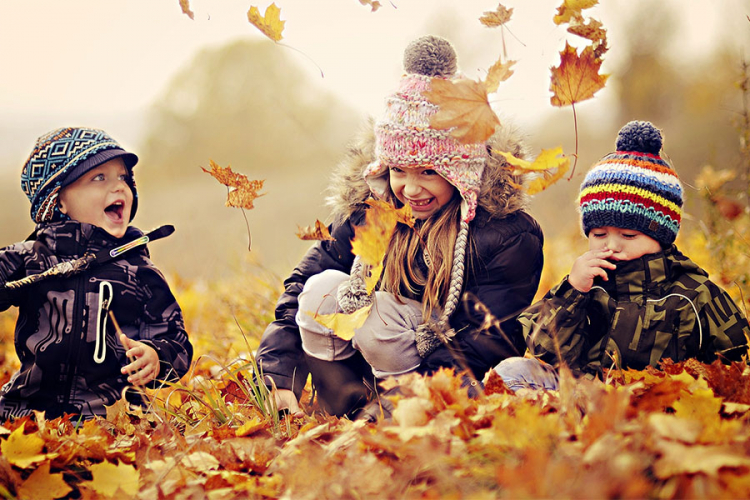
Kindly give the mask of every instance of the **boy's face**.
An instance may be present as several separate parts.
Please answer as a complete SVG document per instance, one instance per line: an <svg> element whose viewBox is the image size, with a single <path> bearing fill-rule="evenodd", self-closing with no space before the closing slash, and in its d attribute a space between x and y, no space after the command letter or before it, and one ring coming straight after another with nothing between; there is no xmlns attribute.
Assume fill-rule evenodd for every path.
<svg viewBox="0 0 750 500"><path fill-rule="evenodd" d="M614 253L607 259L613 261L628 261L636 259L648 254L656 253L661 251L661 245L654 239L636 230L606 226L590 230L588 238L590 250L610 250Z"/></svg>
<svg viewBox="0 0 750 500"><path fill-rule="evenodd" d="M58 200L60 211L75 220L97 226L105 230L110 234L118 238L124 236L130 219L133 198L133 194L126 180L129 175L122 158L116 158L106 162L87 172L70 185L62 189Z"/></svg>

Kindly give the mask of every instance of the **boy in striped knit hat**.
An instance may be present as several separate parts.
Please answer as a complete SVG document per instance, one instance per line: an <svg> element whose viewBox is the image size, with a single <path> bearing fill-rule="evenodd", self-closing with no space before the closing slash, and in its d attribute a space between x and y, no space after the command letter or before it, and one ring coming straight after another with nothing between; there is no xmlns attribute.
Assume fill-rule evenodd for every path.
<svg viewBox="0 0 750 500"><path fill-rule="evenodd" d="M676 362L692 357L704 362L738 360L747 352L748 322L725 291L710 280L707 273L681 253L674 244L680 225L683 200L683 190L677 174L660 156L662 135L650 122L632 121L619 131L616 152L608 154L592 167L582 183L579 199L583 230L589 241L589 250L575 261L569 275L540 301L519 316L527 344L534 355L552 365L566 364L578 375L596 376L615 366L640 370L648 366L657 366L661 359L669 358ZM557 375L551 367L533 359L513 358L500 363L495 369L513 390L526 387L557 389Z"/></svg>

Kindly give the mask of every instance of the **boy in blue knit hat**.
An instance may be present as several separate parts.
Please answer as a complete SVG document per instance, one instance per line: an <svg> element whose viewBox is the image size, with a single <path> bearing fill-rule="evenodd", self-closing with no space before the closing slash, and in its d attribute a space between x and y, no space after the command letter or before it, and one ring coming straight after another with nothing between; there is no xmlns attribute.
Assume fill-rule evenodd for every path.
<svg viewBox="0 0 750 500"><path fill-rule="evenodd" d="M682 187L676 173L660 156L663 136L651 123L633 121L619 131L616 152L608 154L588 172L582 184L579 199L583 230L589 241L589 250L575 261L569 275L540 301L528 308L518 319L531 354L554 366L564 363L577 375L596 376L615 366L640 370L648 366L656 367L661 359L668 358L676 362L691 358L704 362L738 360L746 353L750 329L748 322L725 291L710 280L707 273L681 253L674 244L680 226L682 207ZM510 389L531 388L557 389L557 375L550 365L526 358L508 358L495 368Z"/></svg>
<svg viewBox="0 0 750 500"><path fill-rule="evenodd" d="M28 240L0 249L0 311L14 305L20 308L14 342L22 367L0 391L0 418L18 417L42 410L48 419L72 413L83 418L106 415L106 406L114 404L130 385L154 384L159 380L178 379L188 371L192 358L192 348L185 330L181 311L164 278L150 260L144 243L148 240L141 231L129 225L136 212L138 199L132 171L138 156L125 150L104 131L85 128L61 128L39 138L20 175L22 189L31 201L31 217L38 225ZM141 403L138 391L126 391L129 401Z"/></svg>

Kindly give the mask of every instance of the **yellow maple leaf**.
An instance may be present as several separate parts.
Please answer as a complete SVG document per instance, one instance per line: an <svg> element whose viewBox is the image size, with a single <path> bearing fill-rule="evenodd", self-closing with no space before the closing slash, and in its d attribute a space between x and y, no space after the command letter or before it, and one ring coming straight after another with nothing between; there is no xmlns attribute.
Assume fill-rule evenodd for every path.
<svg viewBox="0 0 750 500"><path fill-rule="evenodd" d="M213 176L216 180L230 189L227 196L226 206L249 209L254 208L253 200L258 197L263 195L256 192L263 188L264 180L249 180L245 175L233 172L230 165L225 168L218 165L212 160L210 160L211 171L201 167L203 171Z"/></svg>
<svg viewBox="0 0 750 500"><path fill-rule="evenodd" d="M563 4L557 9L557 13L552 20L558 25L565 23L569 23L571 19L579 21L583 21L582 10L590 8L598 4L598 0L564 0Z"/></svg>
<svg viewBox="0 0 750 500"><path fill-rule="evenodd" d="M64 497L73 490L65 481L62 473L50 474L50 463L48 462L39 466L21 485L18 489L18 497L39 500L51 500Z"/></svg>
<svg viewBox="0 0 750 500"><path fill-rule="evenodd" d="M352 253L360 257L364 263L374 267L382 263L389 243L398 222L402 222L411 216L410 207L398 209L383 200L367 200L369 207L365 216L365 224L355 227L355 234L352 240Z"/></svg>
<svg viewBox="0 0 750 500"><path fill-rule="evenodd" d="M17 428L9 435L7 439L0 444L0 450L9 463L22 469L26 469L36 464L56 457L57 453L42 453L45 444L44 440L35 434L24 434L25 424Z"/></svg>
<svg viewBox="0 0 750 500"><path fill-rule="evenodd" d="M561 57L560 66L551 68L552 75L550 89L553 93L550 104L560 107L577 103L592 98L597 91L604 87L609 75L600 75L599 72L602 61L595 57L592 46L586 46L579 56L575 48L566 43L566 48L560 53Z"/></svg>
<svg viewBox="0 0 750 500"><path fill-rule="evenodd" d="M490 67L484 83L487 93L494 93L498 88L500 83L506 80L512 76L514 72L511 68L517 61L509 61L503 62L501 58Z"/></svg>
<svg viewBox="0 0 750 500"><path fill-rule="evenodd" d="M507 8L500 3L495 11L486 11L479 19L482 24L488 27L495 27L503 25L509 21L513 12L513 8Z"/></svg>
<svg viewBox="0 0 750 500"><path fill-rule="evenodd" d="M116 465L106 461L101 463L91 465L89 468L92 475L92 480L81 484L85 484L93 489L98 493L107 497L114 497L118 490L127 495L133 497L139 492L139 472L131 465L125 464L121 462Z"/></svg>
<svg viewBox="0 0 750 500"><path fill-rule="evenodd" d="M356 330L362 326L368 317L372 308L372 305L362 308L350 314L339 313L331 314L317 314L307 311L305 312L314 318L317 322L333 331L335 335L344 340L352 340Z"/></svg>
<svg viewBox="0 0 750 500"><path fill-rule="evenodd" d="M249 22L257 28L270 39L276 42L281 40L285 22L280 20L280 9L273 3L266 8L264 16L260 16L259 8L251 6L247 14Z"/></svg>
<svg viewBox="0 0 750 500"><path fill-rule="evenodd" d="M332 237L326 225L316 219L314 226L308 226L302 227L298 226L297 236L302 240L335 241L335 238Z"/></svg>
<svg viewBox="0 0 750 500"><path fill-rule="evenodd" d="M570 159L563 156L562 146L552 149L542 150L535 160L531 162L518 158L507 152L492 150L505 157L508 164L512 166L514 175L521 175L527 173L541 174L541 176L531 181L526 188L527 193L532 195L542 191L563 177L570 167Z"/></svg>
<svg viewBox="0 0 750 500"><path fill-rule="evenodd" d="M183 13L189 17L190 19L194 19L194 14L191 10L190 7L189 0L179 0L179 3Z"/></svg>
<svg viewBox="0 0 750 500"><path fill-rule="evenodd" d="M265 428L267 422L261 419L256 416L254 416L242 425L234 432L237 437L245 437Z"/></svg>
<svg viewBox="0 0 750 500"><path fill-rule="evenodd" d="M489 104L485 84L468 79L453 81L436 78L432 78L432 89L423 93L429 102L439 106L438 112L430 118L430 127L437 129L450 129L450 135L463 144L483 142L493 134L496 127L500 125L500 121Z"/></svg>

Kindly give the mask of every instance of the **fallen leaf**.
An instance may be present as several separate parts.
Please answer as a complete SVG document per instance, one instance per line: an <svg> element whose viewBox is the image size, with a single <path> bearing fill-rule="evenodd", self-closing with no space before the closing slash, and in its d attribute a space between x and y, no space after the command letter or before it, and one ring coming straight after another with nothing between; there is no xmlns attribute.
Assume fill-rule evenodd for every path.
<svg viewBox="0 0 750 500"><path fill-rule="evenodd" d="M503 25L509 21L513 12L513 8L507 8L500 3L495 11L486 11L479 19L482 24L488 27L495 27Z"/></svg>
<svg viewBox="0 0 750 500"><path fill-rule="evenodd" d="M257 417L253 417L237 429L236 429L235 433L237 437L242 437L250 435L264 428L266 423L265 421Z"/></svg>
<svg viewBox="0 0 750 500"><path fill-rule="evenodd" d="M58 455L53 453L47 454L42 452L45 443L44 440L35 434L24 434L25 425L21 425L12 432L0 445L0 450L9 463L22 469L28 468L35 464L48 460Z"/></svg>
<svg viewBox="0 0 750 500"><path fill-rule="evenodd" d="M551 68L552 75L550 89L553 93L551 100L552 105L560 107L580 102L592 98L597 91L603 88L609 75L600 75L599 72L602 61L596 58L592 47L587 45L579 56L575 48L566 43L566 48L560 53L561 57L560 66Z"/></svg>
<svg viewBox="0 0 750 500"><path fill-rule="evenodd" d="M200 471L214 470L218 469L220 464L217 458L209 453L202 451L197 451L183 457L179 462L182 466L191 470Z"/></svg>
<svg viewBox="0 0 750 500"><path fill-rule="evenodd" d="M50 474L50 463L46 462L38 467L21 485L18 489L18 497L39 500L51 500L64 497L73 490L65 481L62 473Z"/></svg>
<svg viewBox="0 0 750 500"><path fill-rule="evenodd" d="M302 227L298 226L297 236L302 240L336 241L335 240L330 233L327 226L320 221L316 219L314 226L308 226Z"/></svg>
<svg viewBox="0 0 750 500"><path fill-rule="evenodd" d="M750 457L746 456L743 448L727 445L711 445L685 444L667 440L658 440L656 447L661 455L654 465L654 472L657 478L664 479L678 475L702 473L712 477L716 476L721 468L750 468Z"/></svg>
<svg viewBox="0 0 750 500"><path fill-rule="evenodd" d="M139 473L134 466L120 462L116 465L106 461L101 463L91 465L89 469L92 475L92 480L84 483L93 489L98 493L107 497L114 497L119 491L133 498L139 492Z"/></svg>
<svg viewBox="0 0 750 500"><path fill-rule="evenodd" d="M190 7L189 0L179 0L179 3L183 13L189 17L190 19L194 19L194 14L191 10Z"/></svg>
<svg viewBox="0 0 750 500"><path fill-rule="evenodd" d="M263 17L261 17L257 7L251 6L247 14L249 22L257 28L270 39L276 42L281 40L285 22L280 20L280 9L273 3L267 7Z"/></svg>
<svg viewBox="0 0 750 500"><path fill-rule="evenodd" d="M249 180L245 175L233 172L230 165L225 168L218 165L212 160L210 160L211 170L201 169L215 178L220 183L230 188L227 198L226 206L249 209L254 208L253 199L263 195L256 192L263 188L264 180Z"/></svg>
<svg viewBox="0 0 750 500"><path fill-rule="evenodd" d="M364 323L372 309L372 305L362 308L350 314L339 313L323 315L308 311L304 311L311 316L319 323L324 326L331 329L335 335L344 340L351 340L355 334L355 330L359 329Z"/></svg>
<svg viewBox="0 0 750 500"><path fill-rule="evenodd" d="M452 136L462 143L466 144L483 142L491 136L501 123L488 102L487 90L484 84L468 79L453 81L436 78L432 78L432 89L423 93L429 102L440 107L438 112L431 117L430 126L436 129L449 129Z"/></svg>
<svg viewBox="0 0 750 500"><path fill-rule="evenodd" d="M509 61L503 62L501 58L500 60L496 61L490 69L484 83L487 93L492 93L497 91L500 83L507 80L514 73L511 68L517 61Z"/></svg>
<svg viewBox="0 0 750 500"><path fill-rule="evenodd" d="M359 0L360 4L371 7L371 12L374 12L378 10L382 5L379 1L375 0Z"/></svg>
<svg viewBox="0 0 750 500"><path fill-rule="evenodd" d="M564 0L563 4L557 8L557 13L552 20L558 25L565 23L568 23L572 20L584 21L583 20L582 10L590 8L598 4L598 0Z"/></svg>
<svg viewBox="0 0 750 500"><path fill-rule="evenodd" d="M532 195L542 191L563 177L570 167L570 159L563 156L562 147L558 147L553 149L542 150L535 160L531 162L517 158L510 153L494 150L495 153L501 154L513 168L514 175L519 175L527 173L541 174L541 176L534 179L530 182L526 188L527 194Z"/></svg>

